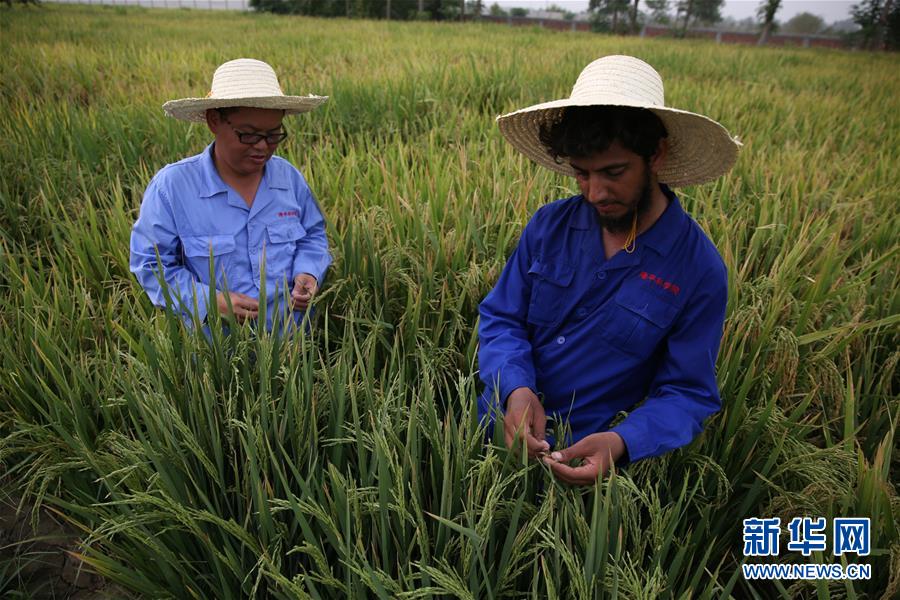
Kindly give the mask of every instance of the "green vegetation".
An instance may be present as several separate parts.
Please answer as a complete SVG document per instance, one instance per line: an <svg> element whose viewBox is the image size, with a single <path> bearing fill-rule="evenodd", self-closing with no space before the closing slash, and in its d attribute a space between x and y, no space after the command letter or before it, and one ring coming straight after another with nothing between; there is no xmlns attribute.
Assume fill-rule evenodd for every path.
<svg viewBox="0 0 900 600"><path fill-rule="evenodd" d="M787 21L782 28L784 32L802 34L817 34L826 29L826 25L822 17L808 12L803 12L794 16Z"/></svg>
<svg viewBox="0 0 900 600"><path fill-rule="evenodd" d="M900 82L896 55L765 49L515 29L492 25L374 22L113 7L49 6L41 10L0 10L0 300L0 472L8 489L56 511L84 532L83 561L117 584L151 598L503 598L867 598L892 597L900 584L897 424L900 303L900 176ZM589 490L574 490L551 479L542 465L523 463L500 447L483 448L474 415L477 304L496 279L524 223L541 203L573 193L575 183L539 169L505 145L492 119L502 112L565 95L584 64L610 52L638 55L662 72L670 104L708 114L726 124L745 144L735 170L716 183L680 191L685 205L718 245L730 269L729 310L718 368L724 406L694 445L666 457L640 463ZM157 168L202 149L208 132L164 117L160 105L169 98L204 95L216 65L244 55L273 63L287 92L331 95L323 110L289 121L292 135L280 153L302 169L324 207L336 260L319 303L314 336L288 342L238 328L229 338L192 336L150 303L128 271L128 237L145 186ZM746 583L742 577L742 518L871 516L873 555L853 561L873 565L869 581ZM16 566L0 567L0 593L17 589ZM832 555L805 557L782 550L781 562L832 562Z"/></svg>
<svg viewBox="0 0 900 600"><path fill-rule="evenodd" d="M887 0L861 0L858 4L852 5L851 12L855 23L860 26L860 30L854 33L852 37L859 46L866 49L881 50L900 50L900 4Z"/></svg>

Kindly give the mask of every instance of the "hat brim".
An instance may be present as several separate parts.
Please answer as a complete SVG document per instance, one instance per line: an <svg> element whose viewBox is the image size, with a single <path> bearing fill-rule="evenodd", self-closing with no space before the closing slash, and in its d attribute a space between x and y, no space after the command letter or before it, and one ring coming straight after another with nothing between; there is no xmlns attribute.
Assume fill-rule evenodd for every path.
<svg viewBox="0 0 900 600"><path fill-rule="evenodd" d="M611 104L608 106L627 106L651 110L661 119L667 130L668 150L666 160L657 174L658 181L674 187L698 184L713 180L729 171L736 161L740 142L731 136L721 124L705 116L677 109L656 106L625 104ZM561 119L565 109L572 106L591 106L564 99L539 104L497 117L498 125L503 136L519 151L538 164L561 174L575 176L574 171L567 162L557 162L540 140L539 133L542 124L555 122Z"/></svg>
<svg viewBox="0 0 900 600"><path fill-rule="evenodd" d="M205 122L205 112L210 109L236 107L261 108L267 109L284 110L286 115L305 113L313 110L328 100L327 96L307 95L309 96L281 96L234 98L191 98L168 101L163 106L164 111L171 117L181 120L195 122Z"/></svg>

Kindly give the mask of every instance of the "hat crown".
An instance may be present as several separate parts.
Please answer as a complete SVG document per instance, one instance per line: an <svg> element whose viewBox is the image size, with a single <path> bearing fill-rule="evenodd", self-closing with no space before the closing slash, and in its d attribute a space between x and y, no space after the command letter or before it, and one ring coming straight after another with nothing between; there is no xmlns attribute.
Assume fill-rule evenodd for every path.
<svg viewBox="0 0 900 600"><path fill-rule="evenodd" d="M665 107L662 79L655 69L642 60L628 56L614 55L597 59L584 68L573 87L570 100L579 104L590 105L649 106Z"/></svg>
<svg viewBox="0 0 900 600"><path fill-rule="evenodd" d="M265 62L253 59L243 58L229 61L219 66L214 73L209 98L230 99L256 97L283 96L283 92L280 86L276 75L272 67Z"/></svg>

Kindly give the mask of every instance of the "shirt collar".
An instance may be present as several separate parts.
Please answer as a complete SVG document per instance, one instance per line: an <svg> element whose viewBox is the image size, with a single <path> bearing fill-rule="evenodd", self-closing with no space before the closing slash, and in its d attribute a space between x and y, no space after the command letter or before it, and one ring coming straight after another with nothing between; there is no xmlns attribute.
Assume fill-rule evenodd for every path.
<svg viewBox="0 0 900 600"><path fill-rule="evenodd" d="M649 229L638 236L637 243L646 245L661 255L667 255L679 234L681 222L685 214L677 197L666 184L659 184L661 189L670 201L663 213ZM594 208L581 196L582 202L578 203L578 207L570 222L570 228L587 230L599 226Z"/></svg>
<svg viewBox="0 0 900 600"><path fill-rule="evenodd" d="M666 209L653 225L646 231L638 236L636 242L648 246L663 256L667 255L681 232L681 227L685 214L677 197L668 186L660 183L660 188L670 201Z"/></svg>
<svg viewBox="0 0 900 600"><path fill-rule="evenodd" d="M287 174L287 170L283 168L276 168L273 164L274 154L266 163L263 175L262 183L266 185L270 189L279 189L286 190L290 189L290 183Z"/></svg>
<svg viewBox="0 0 900 600"><path fill-rule="evenodd" d="M214 142L207 146L202 155L201 162L201 166L203 177L203 186L199 196L206 198L211 197L217 194L227 192L228 188L217 172L213 159L214 146Z"/></svg>
<svg viewBox="0 0 900 600"><path fill-rule="evenodd" d="M580 196L581 200L578 204L575 212L570 221L570 227L574 229L586 230L598 226L594 209L581 194Z"/></svg>
<svg viewBox="0 0 900 600"><path fill-rule="evenodd" d="M200 197L211 197L217 194L228 192L228 187L218 173L213 160L214 142L207 146L202 155L201 164L203 175L203 188ZM263 174L262 184L271 189L280 189L285 190L290 189L286 171L282 169L272 168L272 158L266 164Z"/></svg>

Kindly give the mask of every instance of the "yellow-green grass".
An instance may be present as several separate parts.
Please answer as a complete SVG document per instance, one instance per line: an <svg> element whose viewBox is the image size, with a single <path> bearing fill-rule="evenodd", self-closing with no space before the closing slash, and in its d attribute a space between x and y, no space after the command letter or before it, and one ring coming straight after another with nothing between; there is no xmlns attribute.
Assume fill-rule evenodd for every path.
<svg viewBox="0 0 900 600"><path fill-rule="evenodd" d="M897 55L719 46L711 43L567 34L489 25L320 20L245 14L49 5L40 9L0 8L0 329L0 471L9 490L57 510L84 530L83 560L108 578L147 597L208 598L268 597L837 598L891 597L900 584L897 426L900 254L900 82ZM636 464L593 489L573 490L499 447L483 447L475 419L477 303L491 287L531 213L546 201L574 193L574 182L536 168L505 145L492 119L505 111L565 95L586 62L611 52L638 55L662 72L669 104L713 116L745 143L734 171L716 183L679 190L684 204L717 244L729 268L729 308L718 368L724 407L694 444L668 456ZM303 170L326 213L335 262L321 296L313 335L290 343L238 328L232 336L196 337L150 303L128 272L128 236L145 186L156 169L205 147L208 131L166 118L159 107L166 99L205 95L215 66L244 55L275 64L287 92L330 95L324 109L287 121L292 136L279 152ZM757 516L871 516L873 554L856 562L872 564L871 581L747 583L742 576L742 519ZM836 557L781 552L781 562L834 562ZM0 592L22 584L14 567L0 569Z"/></svg>

